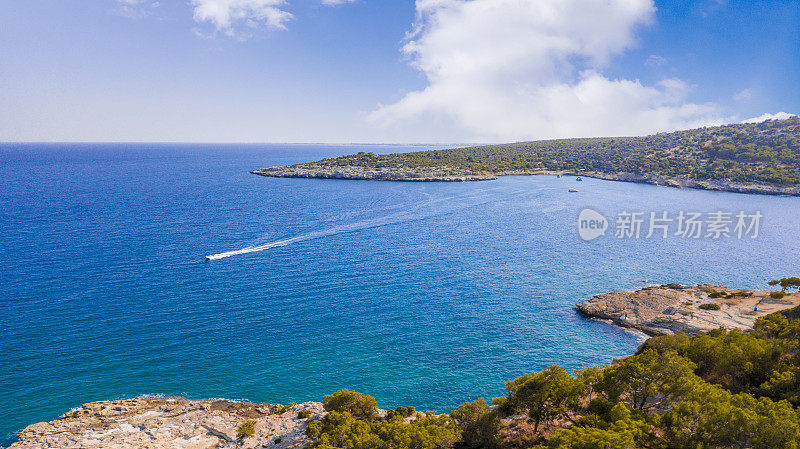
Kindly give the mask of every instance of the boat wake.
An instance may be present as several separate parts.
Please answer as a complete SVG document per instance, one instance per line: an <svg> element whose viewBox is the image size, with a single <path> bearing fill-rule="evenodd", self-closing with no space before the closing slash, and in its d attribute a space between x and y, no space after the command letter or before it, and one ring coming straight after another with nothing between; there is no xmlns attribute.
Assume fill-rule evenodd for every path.
<svg viewBox="0 0 800 449"><path fill-rule="evenodd" d="M411 210L407 210L376 218L361 220L350 224L335 226L327 229L315 231L293 237L258 245L254 245L239 249L205 256L206 260L211 261L285 246L295 243L324 237L374 228L393 224L417 221L487 203L491 201L485 194L476 197L458 198L478 201L461 202L453 207L442 207L438 205L435 210L424 210L429 206L456 198L458 197L450 197L427 201L420 205L416 206Z"/></svg>

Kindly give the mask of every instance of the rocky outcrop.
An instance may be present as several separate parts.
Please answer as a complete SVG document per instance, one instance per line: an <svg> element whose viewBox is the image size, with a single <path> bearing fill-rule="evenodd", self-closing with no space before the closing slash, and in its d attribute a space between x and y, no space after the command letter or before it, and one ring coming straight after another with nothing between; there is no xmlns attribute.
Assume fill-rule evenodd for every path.
<svg viewBox="0 0 800 449"><path fill-rule="evenodd" d="M250 171L254 174L268 177L301 178L341 179L354 180L395 181L430 182L454 182L490 180L497 179L496 175L484 172L475 172L453 169L445 167L418 167L414 168L406 167L368 167L353 165L331 165L309 163L266 168Z"/></svg>
<svg viewBox="0 0 800 449"><path fill-rule="evenodd" d="M445 166L439 167L369 167L358 165L335 165L314 162L301 164L265 168L250 171L254 174L270 177L394 181L431 182L452 182L493 180L501 176L546 175L564 174L575 175L607 180L647 184L680 188L687 188L740 193L794 196L800 196L800 186L781 186L751 183L745 183L727 180L701 180L689 178L669 177L653 174L587 172L555 171L541 169L511 170L492 172L474 172Z"/></svg>
<svg viewBox="0 0 800 449"><path fill-rule="evenodd" d="M142 398L88 403L56 420L30 425L19 434L18 440L8 449L89 448L207 449L224 447L286 449L307 447L310 443L305 434L308 423L325 415L321 403L311 402L289 406L264 405L224 400L189 400L177 397L165 398ZM239 426L253 420L254 434L237 440ZM311 415L308 419L297 417L302 410Z"/></svg>
<svg viewBox="0 0 800 449"><path fill-rule="evenodd" d="M800 304L800 293L791 294L781 299L772 299L767 291L738 290L712 285L683 286L676 284L668 284L659 286L649 287L632 292L624 291L601 294L577 305L577 309L586 316L608 320L617 325L640 330L650 335L666 335L681 332L691 335L720 328L745 330L751 328L758 317L782 310L794 307Z"/></svg>
<svg viewBox="0 0 800 449"><path fill-rule="evenodd" d="M666 177L654 174L617 173L613 174L597 172L586 172L580 175L605 180L640 183L679 188L686 188L739 193L796 196L800 196L800 186L780 186L750 183L745 183L727 180L700 180L689 178Z"/></svg>

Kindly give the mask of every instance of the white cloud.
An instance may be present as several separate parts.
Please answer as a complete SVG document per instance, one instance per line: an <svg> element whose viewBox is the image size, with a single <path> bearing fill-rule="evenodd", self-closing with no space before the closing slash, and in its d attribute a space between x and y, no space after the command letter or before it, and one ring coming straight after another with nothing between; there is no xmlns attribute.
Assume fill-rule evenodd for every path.
<svg viewBox="0 0 800 449"><path fill-rule="evenodd" d="M448 117L472 134L471 138L505 140L597 135L629 135L718 123L715 106L685 103L690 87L679 80L669 78L649 87L637 80L608 78L601 70L615 57L636 44L635 33L638 27L652 22L656 10L652 0L416 0L417 22L403 49L413 65L426 75L429 84L424 89L409 93L395 103L378 108L369 117L376 122L389 125L429 115Z"/></svg>
<svg viewBox="0 0 800 449"><path fill-rule="evenodd" d="M213 25L216 30L230 36L236 35L236 26L243 25L248 28L256 28L262 25L274 29L286 29L286 23L293 18L292 14L282 9L286 4L285 0L192 0L191 4L194 8L194 20L198 22L207 22Z"/></svg>
<svg viewBox="0 0 800 449"><path fill-rule="evenodd" d="M160 7L159 1L149 0L117 0L117 7L116 12L121 15L126 17L135 18L144 17L150 15L156 8Z"/></svg>
<svg viewBox="0 0 800 449"><path fill-rule="evenodd" d="M788 119L792 117L796 117L796 115L784 112L778 112L774 114L766 113L758 117L751 118L743 121L742 123L760 123L769 120L784 120Z"/></svg>
<svg viewBox="0 0 800 449"><path fill-rule="evenodd" d="M646 61L645 60L645 65L649 67L659 67L665 65L669 61L665 58L661 56L657 55L650 55Z"/></svg>
<svg viewBox="0 0 800 449"><path fill-rule="evenodd" d="M243 25L245 29L254 29L264 25L268 28L285 30L287 22L293 19L293 15L285 9L288 4L286 0L192 0L191 3L194 8L194 20L199 23L206 22L212 24L216 30L230 36L237 35L237 26ZM333 6L354 2L356 0L321 0L322 5ZM145 0L118 0L124 2L140 2Z"/></svg>
<svg viewBox="0 0 800 449"><path fill-rule="evenodd" d="M733 99L737 101L747 100L752 98L753 97L753 93L752 89L746 88L734 94Z"/></svg>

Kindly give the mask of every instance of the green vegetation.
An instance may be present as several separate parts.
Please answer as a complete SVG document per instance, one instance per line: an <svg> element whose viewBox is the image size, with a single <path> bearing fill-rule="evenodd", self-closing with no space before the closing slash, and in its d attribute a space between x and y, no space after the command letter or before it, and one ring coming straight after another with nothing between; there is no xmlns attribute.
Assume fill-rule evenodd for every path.
<svg viewBox="0 0 800 449"><path fill-rule="evenodd" d="M354 418L369 421L375 417L377 410L377 402L375 398L361 393L345 389L338 391L331 395L325 396L323 404L325 410L331 412L341 412L346 413Z"/></svg>
<svg viewBox="0 0 800 449"><path fill-rule="evenodd" d="M699 306L700 309L707 310L712 310L717 311L715 310L720 310L720 305L713 303L704 303Z"/></svg>
<svg viewBox="0 0 800 449"><path fill-rule="evenodd" d="M413 413L398 409L381 418L375 413L374 398L346 390L326 397L326 417L309 425L308 434L317 448L376 449L463 449L472 448L511 449L531 448L586 449L702 449L747 448L751 449L800 448L800 307L765 316L757 320L753 330L747 332L718 330L692 337L681 334L651 338L633 355L608 366L592 367L570 372L557 365L506 382L507 396L493 399L491 408L483 399L463 404L448 415Z"/></svg>
<svg viewBox="0 0 800 449"><path fill-rule="evenodd" d="M432 412L419 416L407 424L398 414L386 420L369 420L357 419L347 412L331 411L324 418L309 425L307 433L314 441L314 447L321 448L374 449L380 448L391 449L411 448L418 449L440 449L451 448L460 440L461 434L460 429L446 416L437 416Z"/></svg>
<svg viewBox="0 0 800 449"><path fill-rule="evenodd" d="M639 174L654 174L668 177L704 180L727 180L785 186L800 185L800 118L754 124L739 124L657 134L643 137L594 138L552 140L384 155L365 153L323 160L315 165L340 166L352 165L373 168L413 168L428 167L477 173L490 173L501 174L506 172L544 170L599 172L609 174L626 173Z"/></svg>
<svg viewBox="0 0 800 449"><path fill-rule="evenodd" d="M753 291L741 290L730 293L723 291L716 290L711 288L703 290L708 294L709 298L715 299L720 298L724 298L728 299L735 298L744 298L749 297L753 295ZM717 308L712 310L718 310Z"/></svg>
<svg viewBox="0 0 800 449"><path fill-rule="evenodd" d="M459 446L467 448L497 448L500 444L499 434L501 426L501 421L497 414L491 413L485 400L481 398L475 401L462 404L457 409L450 413L450 418L458 425L461 430L461 441Z"/></svg>
<svg viewBox="0 0 800 449"><path fill-rule="evenodd" d="M270 414L273 415L279 415L283 414L289 410L292 407L296 405L296 403L289 403L291 404L282 405L278 405L271 407Z"/></svg>
<svg viewBox="0 0 800 449"><path fill-rule="evenodd" d="M783 299L786 295L786 293L784 292L770 292L770 297L773 299Z"/></svg>
<svg viewBox="0 0 800 449"><path fill-rule="evenodd" d="M768 283L770 286L774 286L779 285L784 293L789 289L796 289L800 292L800 278L796 277L791 277L787 278L784 278L773 280Z"/></svg>
<svg viewBox="0 0 800 449"><path fill-rule="evenodd" d="M395 414L403 418L408 418L413 416L417 413L415 407L411 406L406 407L402 406L398 406L395 410L389 410L387 413L387 417L392 418Z"/></svg>
<svg viewBox="0 0 800 449"><path fill-rule="evenodd" d="M249 420L239 426L237 430L237 439L242 440L249 437L253 436L255 433L255 421Z"/></svg>
<svg viewBox="0 0 800 449"><path fill-rule="evenodd" d="M300 410L297 415L298 419L306 419L310 418L313 414L314 413L310 410Z"/></svg>

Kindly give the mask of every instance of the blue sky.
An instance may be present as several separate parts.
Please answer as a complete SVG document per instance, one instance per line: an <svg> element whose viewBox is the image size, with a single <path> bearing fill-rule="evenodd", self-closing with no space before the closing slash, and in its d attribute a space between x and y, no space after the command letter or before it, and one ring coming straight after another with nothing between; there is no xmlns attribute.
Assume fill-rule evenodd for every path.
<svg viewBox="0 0 800 449"><path fill-rule="evenodd" d="M0 0L0 141L343 142L494 142L560 137L639 134L740 121L778 112L798 113L800 107L800 1L755 2L714 0L671 2L644 0L425 0L410 1L364 0Z"/></svg>

